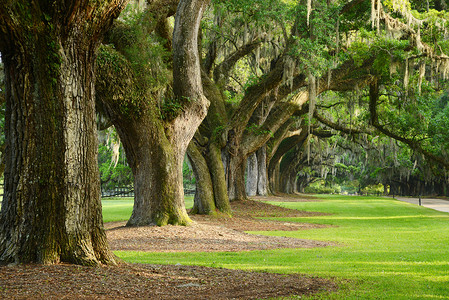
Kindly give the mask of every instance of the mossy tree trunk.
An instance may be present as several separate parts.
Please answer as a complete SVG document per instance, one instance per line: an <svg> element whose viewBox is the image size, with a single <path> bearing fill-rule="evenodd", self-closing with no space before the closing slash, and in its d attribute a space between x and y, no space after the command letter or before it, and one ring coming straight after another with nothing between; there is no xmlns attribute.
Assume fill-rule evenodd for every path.
<svg viewBox="0 0 449 300"><path fill-rule="evenodd" d="M191 142L188 147L187 153L193 169L194 174L196 181L196 189L194 199L194 205L191 211L192 214L199 214L216 215L216 207L214 199L214 188L212 180L212 175L209 170L208 164L198 148L193 141Z"/></svg>
<svg viewBox="0 0 449 300"><path fill-rule="evenodd" d="M86 265L115 263L115 257L109 249L103 227L99 189L99 179L97 161L97 142L94 97L94 64L100 37L113 18L117 16L126 1L98 1L94 4L87 1L11 1L0 5L0 48L5 65L6 83L6 114L5 187L0 218L0 260L5 263L27 263L31 262L48 264L66 262Z"/></svg>
<svg viewBox="0 0 449 300"><path fill-rule="evenodd" d="M165 114L161 106L161 91L153 91L150 83L141 84L141 79L133 70L131 64L124 55L109 47L104 47L104 56L100 56L98 63L101 74L98 84L97 98L103 103L112 122L116 127L125 149L126 155L134 174L135 194L133 213L127 224L131 226L156 225L162 226L167 224L180 225L187 225L191 222L185 210L182 171L182 165L188 145L199 125L206 115L209 102L203 94L200 70L197 37L202 14L209 1L184 0L179 2L176 14L173 38L173 85L174 97L170 100L179 108L170 115ZM158 15L158 10L152 13ZM116 49L122 49L121 44Z"/></svg>
<svg viewBox="0 0 449 300"><path fill-rule="evenodd" d="M188 154L191 160L195 172L195 176L197 184L197 191L192 212L198 214L214 214L218 211L228 215L232 214L227 192L225 172L221 157L221 150L225 143L223 129L227 121L227 118L223 95L215 82L214 83L204 71L202 73L202 86L204 94L210 101L210 106L206 117L201 126L197 131L188 148Z"/></svg>
<svg viewBox="0 0 449 300"><path fill-rule="evenodd" d="M191 160L195 175L197 188L194 201L194 206L191 213L200 214L206 214L213 215L218 211L231 216L231 209L227 192L226 183L225 171L221 157L221 148L214 142L202 147L198 146L193 140L189 146L188 153Z"/></svg>
<svg viewBox="0 0 449 300"><path fill-rule="evenodd" d="M282 158L285 154L296 146L300 146L304 144L308 136L308 130L306 126L303 126L301 130L297 133L282 140L282 142L275 146L269 156L268 161L268 173L270 188L271 193L275 194L280 192L279 185L279 173L280 163Z"/></svg>
<svg viewBox="0 0 449 300"><path fill-rule="evenodd" d="M121 111L121 102L105 102L106 112L116 128L124 147L128 162L133 172L135 194L133 212L127 223L128 226L135 226L156 225L161 226L169 224L176 225L188 225L190 220L185 209L182 172L182 166L184 155L179 147L169 139L164 129L162 121L155 111L148 108L142 110L138 116L126 116ZM105 92L103 84L98 84L99 92Z"/></svg>

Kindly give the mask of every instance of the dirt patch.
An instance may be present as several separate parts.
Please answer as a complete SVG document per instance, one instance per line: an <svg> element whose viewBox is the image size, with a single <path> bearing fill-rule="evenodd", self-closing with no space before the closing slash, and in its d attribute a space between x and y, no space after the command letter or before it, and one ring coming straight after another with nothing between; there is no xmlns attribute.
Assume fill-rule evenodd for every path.
<svg viewBox="0 0 449 300"><path fill-rule="evenodd" d="M275 196L274 195L266 196L258 196L250 197L253 199L259 201L263 201L284 202L319 202L323 201L319 199L314 196L305 194L279 194Z"/></svg>
<svg viewBox="0 0 449 300"><path fill-rule="evenodd" d="M232 203L233 217L221 216L214 217L198 215L191 216L194 222L191 226L169 226L159 227L155 226L131 227L126 227L124 222L115 222L105 224L108 239L112 250L168 252L183 252L240 251L263 250L283 248L307 248L331 246L333 243L284 237L278 237L249 234L244 231L271 231L275 230L290 231L327 227L326 225L322 225L306 223L292 223L256 219L262 217L299 217L323 215L322 213L308 212L294 210L272 205L258 201L246 200Z"/></svg>
<svg viewBox="0 0 449 300"><path fill-rule="evenodd" d="M112 250L143 251L166 252L186 252L237 251L264 250L282 248L302 248L325 247L333 244L326 242L306 240L283 237L275 237L250 234L221 226L212 225L197 223L187 227L173 226L168 225L163 227L151 226L140 227L136 228L124 227L122 222L119 227L113 228L107 231L107 236Z"/></svg>
<svg viewBox="0 0 449 300"><path fill-rule="evenodd" d="M217 269L201 267L146 265L128 265L117 267L85 267L61 264L49 266L35 265L23 265L11 267L0 267L0 298L5 299L262 299L292 295L305 295L325 291L331 291L336 289L336 285L329 280L297 275L283 275L268 273L247 272L238 270Z"/></svg>

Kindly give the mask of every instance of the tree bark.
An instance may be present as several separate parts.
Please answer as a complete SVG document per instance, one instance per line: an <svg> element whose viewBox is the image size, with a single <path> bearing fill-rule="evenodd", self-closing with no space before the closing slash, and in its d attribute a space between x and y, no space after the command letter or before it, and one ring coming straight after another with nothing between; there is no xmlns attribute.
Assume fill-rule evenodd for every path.
<svg viewBox="0 0 449 300"><path fill-rule="evenodd" d="M193 170L196 181L196 190L194 200L194 205L191 211L192 214L202 214L213 215L217 212L215 210L216 208L214 198L214 187L212 181L211 175L209 171L208 165L205 159L196 146L192 140L188 147L187 153L192 165Z"/></svg>
<svg viewBox="0 0 449 300"><path fill-rule="evenodd" d="M206 146L207 148L199 147L192 141L189 145L188 150L188 154L193 166L195 175L197 188L194 201L194 206L191 213L198 214L203 214L214 215L217 210L228 215L231 215L231 209L227 192L225 174L223 163L221 159L221 152L219 147L213 143ZM203 151L198 150L203 148Z"/></svg>
<svg viewBox="0 0 449 300"><path fill-rule="evenodd" d="M245 170L244 158L243 155L232 155L232 153L226 152L225 153L226 175L226 179L228 191L228 196L230 201L247 199L244 176Z"/></svg>
<svg viewBox="0 0 449 300"><path fill-rule="evenodd" d="M257 195L258 179L258 162L256 153L252 153L247 159L246 174L246 192L248 196L253 196Z"/></svg>
<svg viewBox="0 0 449 300"><path fill-rule="evenodd" d="M246 175L246 192L248 196L254 196L259 195L263 196L267 195L267 178L266 151L266 147L262 146L259 150L249 156L247 160Z"/></svg>
<svg viewBox="0 0 449 300"><path fill-rule="evenodd" d="M222 159L221 151L221 147L214 143L210 143L209 148L208 154L206 157L211 175L212 181L214 188L214 196L216 208L220 211L230 216L231 214L231 208L227 191L226 183L225 170Z"/></svg>
<svg viewBox="0 0 449 300"><path fill-rule="evenodd" d="M0 8L0 48L5 65L6 83L6 115L5 188L0 218L0 260L5 263L40 263L49 264L63 262L90 265L101 263L115 263L115 257L109 249L103 227L97 161L97 144L94 93L94 63L99 40L104 30L123 7L125 1L103 1L95 6L87 6L85 1L52 1L40 6L30 1L15 1L13 6L2 4Z"/></svg>
<svg viewBox="0 0 449 300"><path fill-rule="evenodd" d="M257 191L257 195L264 196L266 196L268 192L267 193L268 189L267 187L268 183L267 170L267 160L266 145L265 145L257 151L256 156L257 154L258 170L258 174Z"/></svg>

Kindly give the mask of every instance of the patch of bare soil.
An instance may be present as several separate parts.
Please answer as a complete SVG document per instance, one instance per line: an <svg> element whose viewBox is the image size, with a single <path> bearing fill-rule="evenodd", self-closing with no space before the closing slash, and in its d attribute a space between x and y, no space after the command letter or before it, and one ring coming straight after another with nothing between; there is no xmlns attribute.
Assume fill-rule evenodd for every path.
<svg viewBox="0 0 449 300"><path fill-rule="evenodd" d="M124 222L115 222L105 224L110 245L113 250L168 252L182 252L239 251L262 250L282 248L302 248L323 247L336 244L320 241L306 240L284 237L278 237L249 234L244 231L271 231L275 230L290 231L326 227L326 225L322 225L306 223L292 223L256 219L262 217L301 217L323 215L323 213L307 212L289 209L252 200L232 202L233 217L221 216L214 217L201 215L195 215L191 216L194 222L191 226L169 226L159 227L155 226L133 227L126 227Z"/></svg>
<svg viewBox="0 0 449 300"><path fill-rule="evenodd" d="M266 196L259 196L251 197L254 199L260 201L266 201L287 202L318 202L322 201L320 200L314 196L305 194L279 194L275 196L274 195Z"/></svg>
<svg viewBox="0 0 449 300"><path fill-rule="evenodd" d="M62 264L49 266L35 265L24 265L9 267L0 267L0 298L5 299L262 299L294 295L306 295L323 291L331 291L336 289L336 285L329 280L297 275L281 275L269 273L259 273L234 270L206 268L207 267L146 265L128 265L116 267L86 267Z"/></svg>
<svg viewBox="0 0 449 300"><path fill-rule="evenodd" d="M329 280L299 275L285 275L180 265L172 266L125 264L117 266L86 267L64 264L50 266L34 265L4 266L0 268L0 299L264 299L295 295L307 295L324 291L332 291L337 289L336 284ZM214 218L203 216L191 216L195 223L188 227L173 226L157 227L153 226L128 228L124 227L124 223L106 223L108 239L113 250L162 251L239 251L294 247L319 247L332 245L326 242L302 240L282 237L269 237L258 235L251 235L244 232L251 230L300 230L317 227L313 224L288 223L260 220L256 217L291 217L308 216L312 213L301 212L267 204L259 201L232 202L233 218L221 216Z"/></svg>

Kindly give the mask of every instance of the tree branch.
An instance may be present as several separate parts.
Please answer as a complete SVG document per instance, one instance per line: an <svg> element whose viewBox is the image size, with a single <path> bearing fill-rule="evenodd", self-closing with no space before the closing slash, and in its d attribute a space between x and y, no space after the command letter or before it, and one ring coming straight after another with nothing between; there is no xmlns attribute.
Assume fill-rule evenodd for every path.
<svg viewBox="0 0 449 300"><path fill-rule="evenodd" d="M250 53L255 49L260 46L262 42L261 38L257 37L250 42L244 45L235 51L226 58L225 57L224 61L217 66L214 71L214 79L219 85L224 86L223 81L227 79L230 71L239 60L244 57Z"/></svg>
<svg viewBox="0 0 449 300"><path fill-rule="evenodd" d="M370 85L370 101L369 105L370 117L370 121L371 125L384 134L388 136L409 146L411 149L423 154L425 156L436 163L439 164L449 170L449 163L445 160L424 149L415 141L401 136L391 131L380 124L377 109L377 105L379 97L379 90L378 81L374 80Z"/></svg>
<svg viewBox="0 0 449 300"><path fill-rule="evenodd" d="M338 123L333 122L327 119L321 115L316 111L314 113L314 118L316 119L323 124L331 128L336 130L350 135L353 134L360 134L364 133L371 134L373 133L367 130L363 130L352 128L348 128Z"/></svg>
<svg viewBox="0 0 449 300"><path fill-rule="evenodd" d="M247 135L246 135L242 144L242 148L248 155L256 151L272 137L274 132L276 132L291 116L295 111L299 111L304 103L308 100L308 93L304 91L298 95L289 102L282 102L277 105L276 109L272 111L259 130L250 132L246 131Z"/></svg>
<svg viewBox="0 0 449 300"><path fill-rule="evenodd" d="M211 0L181 0L178 6L175 21L175 25L173 35L173 90L176 98L185 103L183 111L173 122L173 128L174 140L186 147L190 141L201 122L206 116L210 103L204 94L202 85L200 59L198 48L198 34L203 13L210 1Z"/></svg>

